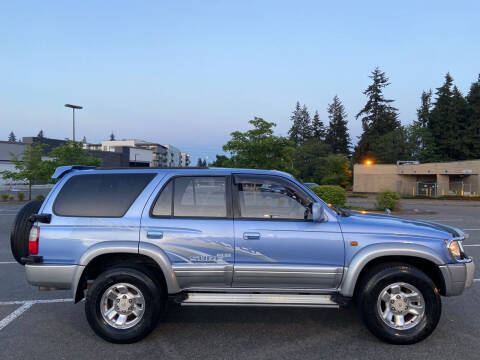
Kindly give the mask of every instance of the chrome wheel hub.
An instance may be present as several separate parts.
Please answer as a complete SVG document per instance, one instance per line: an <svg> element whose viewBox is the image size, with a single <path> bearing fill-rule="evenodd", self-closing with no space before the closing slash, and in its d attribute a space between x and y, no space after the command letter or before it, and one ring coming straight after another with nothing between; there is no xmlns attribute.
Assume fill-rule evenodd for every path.
<svg viewBox="0 0 480 360"><path fill-rule="evenodd" d="M377 303L377 310L380 317L386 325L392 328L400 330L406 330L414 327L423 319L425 311L425 303L421 292L411 284L400 282L386 286L380 293Z"/></svg>
<svg viewBox="0 0 480 360"><path fill-rule="evenodd" d="M145 300L143 295L139 289L132 284L124 283L118 283L108 288L103 295L100 304L100 309L103 319L111 326L117 329L127 329L133 327L142 319L145 309Z"/></svg>

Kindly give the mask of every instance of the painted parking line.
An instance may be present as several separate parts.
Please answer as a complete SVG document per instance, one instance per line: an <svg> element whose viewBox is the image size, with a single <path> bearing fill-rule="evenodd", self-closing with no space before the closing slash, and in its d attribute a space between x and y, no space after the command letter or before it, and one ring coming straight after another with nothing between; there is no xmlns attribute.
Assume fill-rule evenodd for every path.
<svg viewBox="0 0 480 360"><path fill-rule="evenodd" d="M18 262L14 261L0 261L0 265L9 264L15 264Z"/></svg>
<svg viewBox="0 0 480 360"><path fill-rule="evenodd" d="M23 305L18 308L13 312L6 317L1 320L0 321L0 331L17 318L22 315L22 314L33 306L33 302L25 302Z"/></svg>
<svg viewBox="0 0 480 360"><path fill-rule="evenodd" d="M41 304L69 302L73 302L73 298L61 298L59 299L50 299L30 300L22 300L4 301L0 301L0 306L13 305L21 305L27 303L37 304Z"/></svg>
<svg viewBox="0 0 480 360"><path fill-rule="evenodd" d="M0 331L20 316L34 305L36 304L59 303L73 302L73 299L56 299L34 300L12 301L8 301L0 302L0 306L13 305L22 305L0 321Z"/></svg>

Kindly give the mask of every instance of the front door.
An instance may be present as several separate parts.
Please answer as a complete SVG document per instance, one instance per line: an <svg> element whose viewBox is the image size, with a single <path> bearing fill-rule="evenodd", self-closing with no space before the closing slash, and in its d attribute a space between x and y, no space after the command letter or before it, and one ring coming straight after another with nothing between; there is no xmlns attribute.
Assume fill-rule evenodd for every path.
<svg viewBox="0 0 480 360"><path fill-rule="evenodd" d="M343 275L344 257L344 244L339 225L335 219L320 223L312 221L311 205L314 200L296 184L285 177L265 175L255 175L239 174L234 176L233 191L235 217L234 221L235 241L235 259L233 287L250 288L307 289L332 290L338 286Z"/></svg>
<svg viewBox="0 0 480 360"><path fill-rule="evenodd" d="M233 270L234 254L233 224L231 207L230 180L229 176L176 176L163 180L156 198L152 205L151 209L145 209L142 221L140 240L157 246L166 253L172 263L172 267L180 287L184 289L192 289L231 286Z"/></svg>

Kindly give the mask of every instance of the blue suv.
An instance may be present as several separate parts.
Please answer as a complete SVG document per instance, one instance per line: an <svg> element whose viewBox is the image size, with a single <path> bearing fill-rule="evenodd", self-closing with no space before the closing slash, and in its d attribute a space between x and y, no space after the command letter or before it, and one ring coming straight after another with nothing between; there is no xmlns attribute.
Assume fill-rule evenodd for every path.
<svg viewBox="0 0 480 360"><path fill-rule="evenodd" d="M287 173L263 170L206 168L160 169L106 169L77 166L58 167L53 177L58 181L44 201L33 201L26 204L17 216L11 237L12 253L25 267L28 282L45 289L72 289L75 303L85 297L86 316L93 330L107 341L122 343L138 341L150 332L170 301L183 305L344 307L354 302L369 330L380 339L394 344L407 344L419 341L431 334L441 317L441 296L459 295L473 283L474 263L465 253L461 243L469 237L459 229L443 225L374 214L366 214L329 207L308 188Z"/></svg>

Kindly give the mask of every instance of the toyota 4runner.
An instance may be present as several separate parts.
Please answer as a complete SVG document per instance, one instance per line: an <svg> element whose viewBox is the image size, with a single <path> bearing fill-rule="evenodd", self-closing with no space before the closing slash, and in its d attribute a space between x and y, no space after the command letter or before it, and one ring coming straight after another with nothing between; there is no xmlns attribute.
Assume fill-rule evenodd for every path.
<svg viewBox="0 0 480 360"><path fill-rule="evenodd" d="M419 341L430 335L437 325L441 314L441 296L459 295L473 283L474 263L465 253L461 243L468 237L459 229L444 225L375 214L366 214L329 207L308 188L288 174L277 171L237 169L104 169L79 166L63 166L55 171L56 184L44 201L32 201L24 205L17 216L11 236L12 252L17 261L25 265L27 281L44 289L72 289L75 303L85 298L86 317L93 330L101 337L111 342L124 343L141 340L154 328L169 299L183 305L251 306L342 307L355 303L368 329L381 340L397 344L407 344Z"/></svg>

